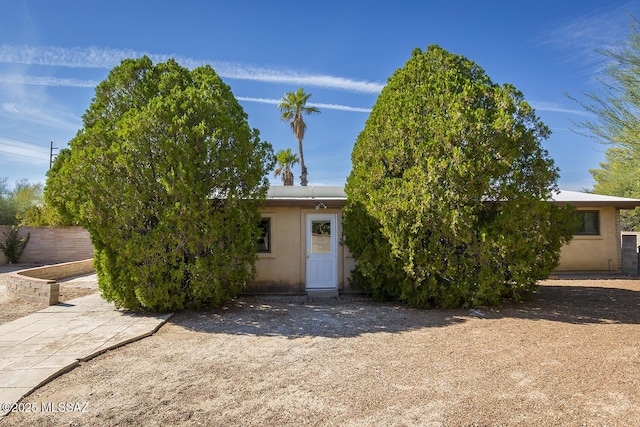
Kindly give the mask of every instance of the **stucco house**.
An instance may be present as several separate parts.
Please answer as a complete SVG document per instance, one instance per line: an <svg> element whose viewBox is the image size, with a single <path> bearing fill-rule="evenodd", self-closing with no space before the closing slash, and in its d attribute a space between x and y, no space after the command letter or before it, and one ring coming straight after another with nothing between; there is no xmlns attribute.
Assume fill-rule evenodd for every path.
<svg viewBox="0 0 640 427"><path fill-rule="evenodd" d="M347 247L340 242L342 234L342 209L346 202L346 195L342 187L309 186L271 186L268 192L266 205L261 211L261 226L264 231L264 237L259 243L258 260L256 264L257 276L255 282L249 285L245 291L252 293L312 293L316 291L336 291L344 292L349 290L348 279L355 262Z"/></svg>
<svg viewBox="0 0 640 427"><path fill-rule="evenodd" d="M349 292L349 277L355 262L347 247L341 243L342 229L342 209L346 202L346 195L343 187L308 186L272 186L269 190L265 207L261 211L264 236L259 245L259 258L256 264L257 276L255 281L245 290L250 293L311 293L319 291L328 292ZM622 267L621 234L619 217L620 209L632 209L640 205L640 200L598 195L568 191L562 191L549 202L558 205L574 204L583 221L573 240L562 248L560 265L555 271L562 272L576 271L618 273Z"/></svg>
<svg viewBox="0 0 640 427"><path fill-rule="evenodd" d="M574 236L571 242L562 248L560 263L556 270L558 272L581 272L618 273L622 271L623 262L622 257L622 231L620 225L620 209L633 209L640 205L640 200L578 192L570 191L561 191L550 203L561 206L570 204L576 207L577 213L581 218L581 225ZM633 253L637 264L636 246L632 244Z"/></svg>

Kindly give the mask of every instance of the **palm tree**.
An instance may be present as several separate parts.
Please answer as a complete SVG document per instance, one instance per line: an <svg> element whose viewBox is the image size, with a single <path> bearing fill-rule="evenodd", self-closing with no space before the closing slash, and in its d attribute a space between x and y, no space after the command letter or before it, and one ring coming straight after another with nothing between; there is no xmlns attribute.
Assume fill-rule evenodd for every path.
<svg viewBox="0 0 640 427"><path fill-rule="evenodd" d="M320 113L319 109L315 107L307 107L306 102L312 95L305 93L302 87L297 92L287 92L282 99L278 107L281 113L281 118L290 124L292 130L298 142L301 168L301 186L307 186L307 171L304 160L302 141L306 130L306 125L301 115L305 114Z"/></svg>
<svg viewBox="0 0 640 427"><path fill-rule="evenodd" d="M294 176L291 171L291 167L295 164L299 162L298 154L293 153L291 148L287 148L286 150L281 150L276 153L275 157L277 164L274 174L275 177L281 176L282 181L285 186L294 186Z"/></svg>

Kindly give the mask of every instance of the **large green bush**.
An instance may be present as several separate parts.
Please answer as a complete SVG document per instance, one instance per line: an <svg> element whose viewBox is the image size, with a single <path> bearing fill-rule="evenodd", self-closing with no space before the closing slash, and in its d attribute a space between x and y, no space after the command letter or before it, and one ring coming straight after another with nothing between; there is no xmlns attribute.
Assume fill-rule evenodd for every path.
<svg viewBox="0 0 640 427"><path fill-rule="evenodd" d="M253 275L259 219L258 206L264 200L268 186L266 175L273 167L271 146L259 139L258 132L248 126L246 115L229 88L209 66L200 67L190 71L172 60L154 65L146 57L136 60L125 60L97 87L95 98L83 118L84 126L57 159L49 175L44 197L66 219L75 220L89 231L95 250L95 264L104 298L130 309L141 307L156 310L174 310L189 306L219 305L235 295Z"/></svg>
<svg viewBox="0 0 640 427"><path fill-rule="evenodd" d="M390 77L355 144L352 156L353 168L346 185L345 229L346 243L358 261L352 280L378 299L399 299L418 307L465 307L499 303L504 297L523 298L530 294L558 263L560 247L570 239L575 226L570 208L557 208L546 202L557 188L558 170L540 143L550 134L514 86L494 84L479 66L464 57L452 54L436 46L431 46L424 52L416 49L408 63Z"/></svg>

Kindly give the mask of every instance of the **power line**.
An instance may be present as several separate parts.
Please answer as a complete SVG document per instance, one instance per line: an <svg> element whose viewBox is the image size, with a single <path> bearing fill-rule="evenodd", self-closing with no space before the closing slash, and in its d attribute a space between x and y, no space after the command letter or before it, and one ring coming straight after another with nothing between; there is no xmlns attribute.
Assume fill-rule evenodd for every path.
<svg viewBox="0 0 640 427"><path fill-rule="evenodd" d="M16 134L16 135L20 135L31 139L31 141L24 139L17 138L13 136L11 136L0 134L0 137L8 138L16 141L28 143L36 145L44 146L44 144L43 143L33 142L34 140L38 140L41 138L31 135L30 135L23 133L18 132L14 132L9 129L5 128L0 128L0 130L5 131L9 131Z"/></svg>
<svg viewBox="0 0 640 427"><path fill-rule="evenodd" d="M32 156L24 154L17 153L10 151L3 150L0 146L0 152L4 152L9 154L12 155L20 156L25 157L41 160L46 160L45 158Z"/></svg>
<svg viewBox="0 0 640 427"><path fill-rule="evenodd" d="M36 142L35 142L17 138L11 136L5 135L0 134L0 137L9 139L14 141L31 144L34 145L42 146L44 145Z"/></svg>
<svg viewBox="0 0 640 427"><path fill-rule="evenodd" d="M4 141L0 141L0 144L5 145L6 145L18 148L25 150L31 151L40 152L40 150L33 148L29 147L25 147L21 145L12 144ZM48 152L50 150L44 151L44 148L42 151L43 153Z"/></svg>

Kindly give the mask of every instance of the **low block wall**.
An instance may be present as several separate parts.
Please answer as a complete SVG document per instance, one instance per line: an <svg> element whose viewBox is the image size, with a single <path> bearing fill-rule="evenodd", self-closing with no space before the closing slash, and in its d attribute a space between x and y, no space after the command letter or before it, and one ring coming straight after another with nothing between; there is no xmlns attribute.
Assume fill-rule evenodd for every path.
<svg viewBox="0 0 640 427"><path fill-rule="evenodd" d="M32 268L16 272L16 274L40 279L55 280L86 274L94 271L93 259L88 259L80 261L69 262Z"/></svg>
<svg viewBox="0 0 640 427"><path fill-rule="evenodd" d="M79 261L32 268L9 273L5 275L6 292L8 296L39 304L52 305L59 303L59 284L55 281L65 278L94 272L93 259Z"/></svg>
<svg viewBox="0 0 640 427"><path fill-rule="evenodd" d="M18 273L9 273L5 281L6 283L6 291L8 296L34 303L49 305L56 305L59 301L59 284L54 280L40 279L26 276L22 276Z"/></svg>

